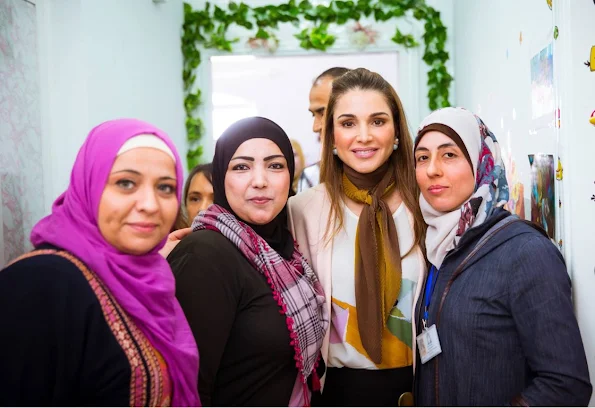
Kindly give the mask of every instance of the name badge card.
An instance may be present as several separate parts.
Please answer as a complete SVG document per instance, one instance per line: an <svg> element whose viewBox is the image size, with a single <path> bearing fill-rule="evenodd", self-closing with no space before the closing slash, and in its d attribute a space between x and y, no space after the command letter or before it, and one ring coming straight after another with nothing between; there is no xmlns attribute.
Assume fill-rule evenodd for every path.
<svg viewBox="0 0 595 408"><path fill-rule="evenodd" d="M417 336L417 347L419 351L422 364L424 364L438 355L442 352L440 343L437 332L436 325L434 324Z"/></svg>

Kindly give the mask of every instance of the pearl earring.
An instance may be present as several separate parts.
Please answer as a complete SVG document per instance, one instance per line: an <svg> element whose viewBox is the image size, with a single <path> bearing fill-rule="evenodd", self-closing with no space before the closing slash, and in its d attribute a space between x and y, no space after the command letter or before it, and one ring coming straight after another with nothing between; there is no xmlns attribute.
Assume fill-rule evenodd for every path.
<svg viewBox="0 0 595 408"><path fill-rule="evenodd" d="M398 149L399 141L398 139L395 139L395 143L393 145L393 151L396 151Z"/></svg>
<svg viewBox="0 0 595 408"><path fill-rule="evenodd" d="M335 149L334 147L332 151L333 155L337 156L338 154L336 147Z"/></svg>

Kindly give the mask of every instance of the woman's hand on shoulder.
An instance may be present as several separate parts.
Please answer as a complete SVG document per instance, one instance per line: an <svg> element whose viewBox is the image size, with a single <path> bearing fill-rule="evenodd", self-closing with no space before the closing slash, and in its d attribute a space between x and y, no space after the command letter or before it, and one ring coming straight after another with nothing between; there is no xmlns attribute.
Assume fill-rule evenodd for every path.
<svg viewBox="0 0 595 408"><path fill-rule="evenodd" d="M169 234L165 245L159 252L165 259L182 239L192 232L192 228L188 227L174 231Z"/></svg>

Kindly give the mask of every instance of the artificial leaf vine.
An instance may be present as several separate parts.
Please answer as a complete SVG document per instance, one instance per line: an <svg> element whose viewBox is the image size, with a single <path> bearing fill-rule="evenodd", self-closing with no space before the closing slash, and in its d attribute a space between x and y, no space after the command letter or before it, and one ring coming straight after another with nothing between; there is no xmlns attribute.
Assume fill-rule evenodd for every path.
<svg viewBox="0 0 595 408"><path fill-rule="evenodd" d="M227 29L233 24L255 31L249 42L254 46L269 45L269 51L274 52L279 41L275 33L280 23L291 23L297 26L303 19L312 22L315 26L303 30L294 35L299 41L303 49L325 51L335 43L336 37L328 32L329 24L343 25L350 21L358 22L362 17L373 17L378 23L402 17L410 13L415 19L424 22L424 33L422 37L424 44L423 60L429 66L428 79L428 97L430 110L449 106L449 88L453 78L445 67L450 55L445 50L447 31L440 18L440 13L422 0L330 0L328 5L313 5L307 0L288 0L285 4L252 7L243 3L231 2L225 7L214 6L207 2L202 10L194 10L188 3L184 3L185 20L183 25L182 50L184 59L183 76L185 94L186 126L189 149L187 156L189 169L200 162L202 151L200 141L204 133L203 123L197 115L197 111L201 104L201 93L193 87L196 79L195 71L201 62L200 48L231 52L233 43L239 42L239 38L228 38ZM395 34L390 40L407 48L419 47L419 40L411 34L405 34L395 27Z"/></svg>

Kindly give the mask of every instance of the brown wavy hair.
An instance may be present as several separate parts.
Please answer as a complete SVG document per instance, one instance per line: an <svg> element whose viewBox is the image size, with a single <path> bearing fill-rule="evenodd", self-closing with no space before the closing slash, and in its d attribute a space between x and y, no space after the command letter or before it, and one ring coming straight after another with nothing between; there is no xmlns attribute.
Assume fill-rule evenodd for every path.
<svg viewBox="0 0 595 408"><path fill-rule="evenodd" d="M331 203L331 210L327 224L326 238L329 242L343 227L344 223L342 205L345 199L342 180L343 172L343 162L336 156L332 152L334 144L334 123L333 118L336 105L339 99L349 92L354 90L375 91L383 95L391 111L393 118L395 135L399 140L399 148L392 153L388 160L392 161L396 186L406 207L412 212L414 219L414 244L425 248L425 236L426 226L419 205L419 189L416 181L413 151L413 141L410 134L402 104L395 90L381 75L363 68L359 68L350 71L333 81L331 94L325 114L322 132L322 153L320 181L325 184Z"/></svg>

